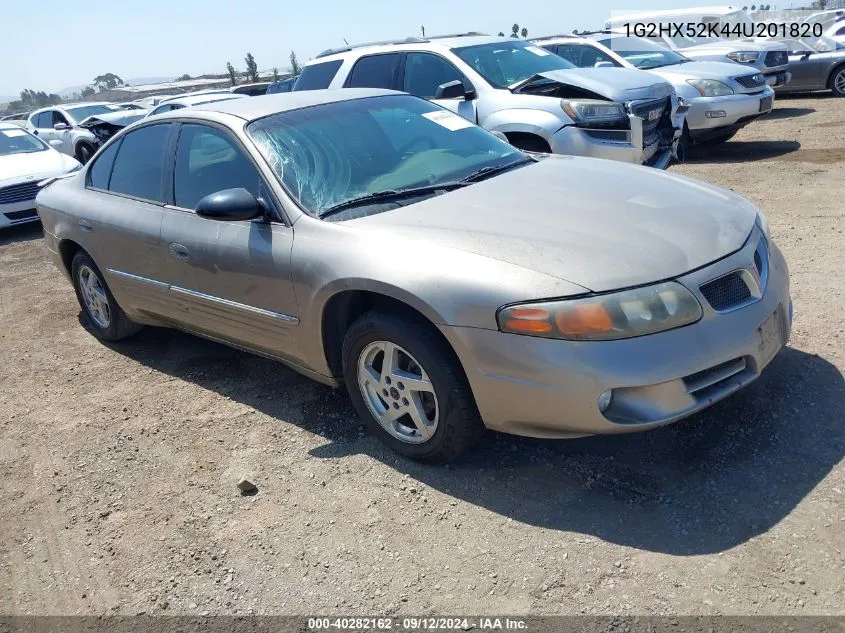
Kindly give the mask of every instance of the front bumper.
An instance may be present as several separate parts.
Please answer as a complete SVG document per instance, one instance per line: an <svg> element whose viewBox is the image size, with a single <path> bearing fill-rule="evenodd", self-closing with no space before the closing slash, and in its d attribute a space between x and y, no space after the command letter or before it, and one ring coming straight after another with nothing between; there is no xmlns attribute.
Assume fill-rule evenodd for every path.
<svg viewBox="0 0 845 633"><path fill-rule="evenodd" d="M3 228L20 224L39 221L35 206L35 199L9 204L0 204L0 228Z"/></svg>
<svg viewBox="0 0 845 633"><path fill-rule="evenodd" d="M688 129L693 140L702 140L712 133L721 133L730 129L741 127L758 117L770 112L774 104L774 90L766 85L762 91L754 94L736 94L719 97L700 97L687 99L690 106L686 119Z"/></svg>
<svg viewBox="0 0 845 633"><path fill-rule="evenodd" d="M750 264L760 236L756 229L742 250L720 261L677 279L696 294L705 313L699 322L683 328L627 340L600 342L572 342L507 334L486 329L440 326L461 359L485 425L494 430L536 437L559 438L641 431L671 423L713 404L756 379L774 355L788 340L792 313L787 265L774 243L769 246L768 282L761 298L754 303L726 314L714 311L698 289L704 283ZM598 409L598 397L608 389L614 389L613 401L604 414ZM761 333L764 324L772 325L777 319L777 336Z"/></svg>
<svg viewBox="0 0 845 633"><path fill-rule="evenodd" d="M787 71L782 70L780 71L764 71L763 73L766 78L766 81L769 86L775 88L785 86L791 79L791 73Z"/></svg>

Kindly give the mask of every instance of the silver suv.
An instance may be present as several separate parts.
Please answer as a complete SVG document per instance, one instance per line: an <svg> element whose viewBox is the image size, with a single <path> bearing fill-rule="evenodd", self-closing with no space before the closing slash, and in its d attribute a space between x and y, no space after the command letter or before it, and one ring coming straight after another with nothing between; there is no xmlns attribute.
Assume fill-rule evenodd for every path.
<svg viewBox="0 0 845 633"><path fill-rule="evenodd" d="M104 103L87 103L58 105L34 111L27 119L26 128L32 133L61 152L71 156L84 164L91 158L99 146L99 140L95 134L79 124L89 117L102 115L120 111L120 107Z"/></svg>
<svg viewBox="0 0 845 633"><path fill-rule="evenodd" d="M504 134L512 145L528 151L589 156L665 168L675 154L687 106L680 104L672 86L665 80L637 70L618 68L580 69L556 55L527 41L471 33L423 39L416 38L333 49L323 52L305 66L293 91L359 87L395 89L428 99L493 132Z"/></svg>

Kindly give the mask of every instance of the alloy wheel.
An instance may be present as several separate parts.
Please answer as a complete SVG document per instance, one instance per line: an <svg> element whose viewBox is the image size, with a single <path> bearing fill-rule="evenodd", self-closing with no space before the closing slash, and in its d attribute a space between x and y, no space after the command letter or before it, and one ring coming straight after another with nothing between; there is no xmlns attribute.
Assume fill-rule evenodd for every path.
<svg viewBox="0 0 845 633"><path fill-rule="evenodd" d="M437 429L440 411L434 387L428 375L422 366L407 350L389 341L375 341L366 346L359 356L357 378L359 387L366 405L372 415L391 436L406 443L419 444L429 440Z"/></svg>
<svg viewBox="0 0 845 633"><path fill-rule="evenodd" d="M81 265L78 271L78 279L80 291L87 310L89 315L96 325L103 329L107 329L111 322L111 314L108 299L103 284L95 272L88 265Z"/></svg>

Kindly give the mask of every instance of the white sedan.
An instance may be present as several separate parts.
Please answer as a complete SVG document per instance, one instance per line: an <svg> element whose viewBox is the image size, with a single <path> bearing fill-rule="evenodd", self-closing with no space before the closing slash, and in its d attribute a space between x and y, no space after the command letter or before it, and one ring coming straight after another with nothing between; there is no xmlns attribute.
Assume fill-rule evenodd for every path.
<svg viewBox="0 0 845 633"><path fill-rule="evenodd" d="M39 183L45 179L80 170L82 165L74 158L61 153L24 129L14 124L0 122L0 229L9 226L38 220L35 205L35 199L39 189Z"/></svg>

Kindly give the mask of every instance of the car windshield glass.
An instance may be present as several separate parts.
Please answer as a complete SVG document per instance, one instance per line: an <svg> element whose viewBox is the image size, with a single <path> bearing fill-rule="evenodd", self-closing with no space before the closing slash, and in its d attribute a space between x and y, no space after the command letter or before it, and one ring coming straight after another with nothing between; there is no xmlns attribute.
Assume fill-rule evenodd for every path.
<svg viewBox="0 0 845 633"><path fill-rule="evenodd" d="M612 37L598 42L612 50L636 67L644 69L655 68L682 63L689 61L686 57L668 49L643 39L634 37Z"/></svg>
<svg viewBox="0 0 845 633"><path fill-rule="evenodd" d="M288 192L310 214L320 216L330 209L367 196L370 201L332 219L346 219L419 201L420 197L400 196L403 191L453 184L487 167L497 168L526 161L526 156L510 145L459 116L421 99L409 96L380 96L321 105L279 113L256 121L247 128L249 134ZM383 197L385 193L393 197L388 204ZM437 195L436 189L421 195Z"/></svg>
<svg viewBox="0 0 845 633"><path fill-rule="evenodd" d="M811 50L818 52L829 52L841 50L845 50L845 44L840 43L829 37L823 35L819 37L812 37L804 38L800 41Z"/></svg>
<svg viewBox="0 0 845 633"><path fill-rule="evenodd" d="M0 129L0 156L38 152L47 150L47 146L39 139L21 128L9 129Z"/></svg>
<svg viewBox="0 0 845 633"><path fill-rule="evenodd" d="M469 65L495 88L506 88L542 73L555 70L575 68L573 64L542 48L523 41L514 40L452 49L454 53Z"/></svg>
<svg viewBox="0 0 845 633"><path fill-rule="evenodd" d="M92 105L90 106L85 106L66 108L66 112L73 118L76 123L80 123L85 119L89 117L103 114L120 109L116 107L108 105Z"/></svg>

